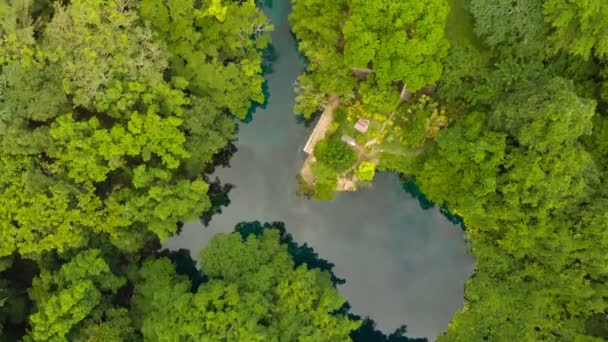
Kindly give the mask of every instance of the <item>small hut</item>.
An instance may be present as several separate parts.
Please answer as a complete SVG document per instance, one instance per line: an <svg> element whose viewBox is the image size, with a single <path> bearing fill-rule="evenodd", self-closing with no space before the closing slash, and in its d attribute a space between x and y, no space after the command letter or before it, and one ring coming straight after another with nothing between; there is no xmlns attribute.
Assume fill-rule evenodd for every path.
<svg viewBox="0 0 608 342"><path fill-rule="evenodd" d="M360 118L359 119L355 125L354 128L361 133L366 133L369 127L370 122L368 119Z"/></svg>
<svg viewBox="0 0 608 342"><path fill-rule="evenodd" d="M347 135L343 135L340 140L352 147L356 146L356 140L353 138Z"/></svg>

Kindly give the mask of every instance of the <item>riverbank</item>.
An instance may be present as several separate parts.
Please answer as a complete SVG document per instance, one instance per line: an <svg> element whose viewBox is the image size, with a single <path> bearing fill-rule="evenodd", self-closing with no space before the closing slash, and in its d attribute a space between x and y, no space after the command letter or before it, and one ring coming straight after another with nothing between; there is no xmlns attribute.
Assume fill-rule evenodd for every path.
<svg viewBox="0 0 608 342"><path fill-rule="evenodd" d="M340 103L340 98L336 95L331 95L325 108L322 114L307 141L303 150L307 155L299 174L304 184L311 187L314 186L315 179L311 167L316 161L314 154L314 149L317 143L323 139L324 139L334 119L333 113Z"/></svg>

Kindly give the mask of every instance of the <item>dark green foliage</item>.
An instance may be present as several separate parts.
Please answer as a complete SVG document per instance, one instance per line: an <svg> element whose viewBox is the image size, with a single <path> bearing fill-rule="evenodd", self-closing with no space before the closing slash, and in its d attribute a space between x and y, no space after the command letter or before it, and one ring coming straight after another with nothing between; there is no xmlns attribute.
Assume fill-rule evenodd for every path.
<svg viewBox="0 0 608 342"><path fill-rule="evenodd" d="M544 33L545 29L543 18L543 0L518 0L512 1L490 0L471 0L470 9L474 18L475 32L489 46L500 51L504 55L511 55L515 58L521 60L528 58L538 58L543 56L544 50Z"/></svg>
<svg viewBox="0 0 608 342"><path fill-rule="evenodd" d="M329 273L334 286L344 284L347 280L339 278L332 272L335 265L327 260L320 258L313 248L309 246L305 242L302 246L294 241L292 235L288 233L283 222L274 222L270 223L266 222L262 224L258 221L252 222L241 222L235 227L235 231L241 234L242 238L246 240L249 235L260 236L267 230L278 230L281 244L287 245L288 251L292 258L296 267L304 264L310 269L318 269Z"/></svg>
<svg viewBox="0 0 608 342"><path fill-rule="evenodd" d="M596 209L605 205L604 177L605 169L601 156L602 119L596 114L596 102L580 96L598 96L593 62L582 62L580 58L564 55L549 58L545 54L545 37L538 2L517 1L506 3L472 1L470 8L475 20L476 31L492 49L489 54L470 46L455 46L446 60L446 69L441 82L440 95L464 114L463 118L441 133L434 148L422 158L423 166L413 172L420 187L434 201L447 204L452 212L463 218L477 263L475 275L466 283L466 305L454 318L442 341L507 340L589 340L589 318L606 310L604 302L606 272L600 250L607 247L598 238L599 231L605 231L606 221ZM576 84L563 78L572 77Z"/></svg>
<svg viewBox="0 0 608 342"><path fill-rule="evenodd" d="M404 190L419 202L420 207L424 210L426 210L434 207L434 203L427 198L413 179L407 179L402 184Z"/></svg>
<svg viewBox="0 0 608 342"><path fill-rule="evenodd" d="M288 253L287 247L279 243L279 231L272 229L264 232L259 238L251 235L245 240L238 234L218 234L210 241L209 246L201 251L202 271L209 280L201 285L195 293L190 292L191 285L187 278L177 275L168 259L149 260L140 270L133 300L133 313L145 339L151 341L193 339L197 341L204 340L219 340L229 337L251 341L307 340L314 341L346 341L351 330L356 329L361 323L340 314L334 314L345 302L334 287L327 272L302 266L296 267Z"/></svg>
<svg viewBox="0 0 608 342"><path fill-rule="evenodd" d="M222 207L226 207L230 204L229 193L235 185L229 184L222 184L218 178L216 177L215 181L209 182L209 188L208 195L210 199L210 208L203 213L200 218L202 225L208 226L211 220L214 215L222 213Z"/></svg>
<svg viewBox="0 0 608 342"><path fill-rule="evenodd" d="M352 148L343 142L337 139L328 138L321 141L315 146L314 154L318 162L321 163L335 173L339 173L346 170L351 167L356 160L356 155Z"/></svg>

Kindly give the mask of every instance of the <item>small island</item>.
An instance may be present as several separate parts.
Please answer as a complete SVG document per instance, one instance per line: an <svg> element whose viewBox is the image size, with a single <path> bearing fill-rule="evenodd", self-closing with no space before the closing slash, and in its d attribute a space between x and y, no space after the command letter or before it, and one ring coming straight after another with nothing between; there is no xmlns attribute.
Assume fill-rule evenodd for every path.
<svg viewBox="0 0 608 342"><path fill-rule="evenodd" d="M355 191L362 185L371 183L377 168L385 169L390 161L408 159L419 154L431 145L440 130L448 125L447 108L439 105L433 98L432 89L424 89L416 94L408 93L404 84L400 92L400 99L393 111L389 113L367 108L358 100L347 102L342 100L336 95L332 95L324 109L303 150L308 155L299 173L300 193L320 199L332 199L334 191Z"/></svg>

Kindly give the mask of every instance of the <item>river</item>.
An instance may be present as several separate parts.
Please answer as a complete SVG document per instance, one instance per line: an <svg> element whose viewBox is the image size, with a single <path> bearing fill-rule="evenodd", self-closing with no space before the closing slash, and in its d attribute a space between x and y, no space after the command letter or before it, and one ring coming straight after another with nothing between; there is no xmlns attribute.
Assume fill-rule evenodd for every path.
<svg viewBox="0 0 608 342"><path fill-rule="evenodd" d="M378 173L372 187L361 189L354 193L339 193L333 202L318 202L297 197L296 175L305 157L302 149L313 126L307 127L297 121L292 112L294 101L293 83L304 67L288 25L289 0L275 0L272 8L264 8L275 26L272 36L277 58L270 74L266 75L270 95L267 107L256 111L250 123L240 125L236 146L238 150L231 159L229 168L218 168L214 174L224 183L234 184L235 188L230 193L231 204L213 218L208 228L197 221L185 224L181 234L170 239L164 246L170 249L188 248L196 259L199 251L215 233L232 231L237 223L245 221L283 221L296 242L309 244L323 258L335 263L334 273L347 282L339 288L351 305L354 313L374 319L382 331L390 332L402 324L408 325L408 336L427 337L432 340L445 329L455 311L463 306L463 287L474 266L472 257L467 254L461 229L444 218L437 208L422 211L417 201L403 191L397 174Z"/></svg>

